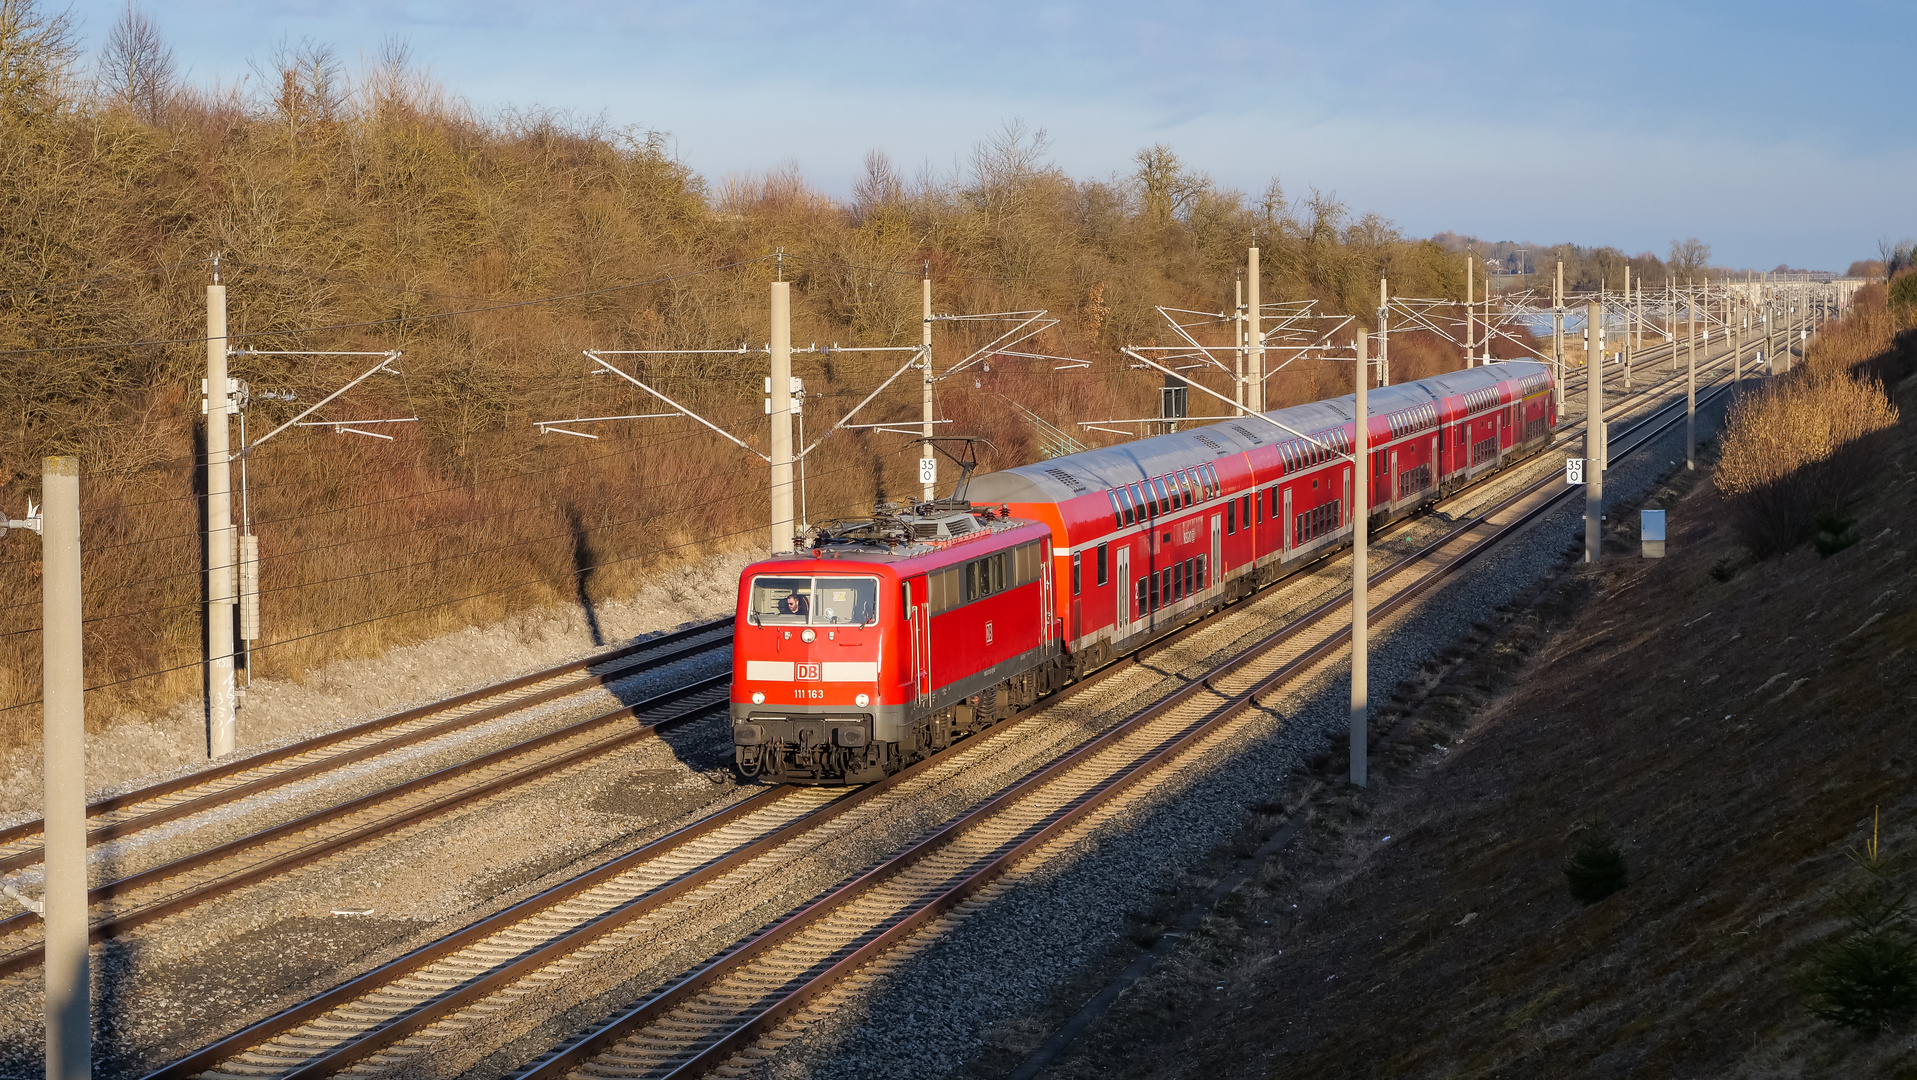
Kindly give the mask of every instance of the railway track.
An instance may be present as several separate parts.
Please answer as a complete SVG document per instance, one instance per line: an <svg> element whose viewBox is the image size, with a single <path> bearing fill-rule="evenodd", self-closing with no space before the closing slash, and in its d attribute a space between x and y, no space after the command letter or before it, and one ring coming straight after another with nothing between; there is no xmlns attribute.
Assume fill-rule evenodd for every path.
<svg viewBox="0 0 1917 1080"><path fill-rule="evenodd" d="M752 883L850 828L895 810L966 769L1032 715L1171 648L1212 623L1194 624L945 754L849 794L826 789L774 789L592 871L194 1053L148 1077L316 1077L350 1069L355 1075L396 1069L442 1040L491 1021L526 997L556 983L617 941ZM951 906L935 897L920 904L886 893L827 919L828 901L898 877L898 887L929 896L966 866L1007 846L1000 834L1021 836L1020 851L1063 807L1133 783L1121 769L1075 794L1027 804L1019 793L1119 744L1178 742L1238 681L1253 678L1245 703L1275 686L1271 665L1294 675L1335 651L1344 640L1337 612L1349 612L1347 592L1180 688L1127 724L1154 723L1150 729L1121 727L1050 765L881 867L766 931L658 994L624 1019L645 1013L677 1030L676 1009L738 1017L704 995L748 1003L755 1032L802 1005L803 999L766 1005L775 974L814 971L829 957L834 971L908 921L913 928ZM1384 618L1564 497L1540 497L1557 479L1548 475L1372 577L1374 591L1413 567L1429 561L1427 573L1373 607ZM723 1039L697 1036L657 1044L638 1056L653 1065L710 1061ZM935 840L967 835L986 810L1010 800L1027 808L1005 823L946 852ZM596 1047L626 1038L601 1032L554 1055L527 1075L556 1075ZM758 965L747 957L789 938L814 958L804 965L783 953ZM820 919L825 926L868 928L832 948L808 927ZM1683 416L1681 399L1659 407L1649 425L1659 431ZM710 981L733 970L758 997ZM1624 433L1620 457L1651 437Z"/></svg>
<svg viewBox="0 0 1917 1080"><path fill-rule="evenodd" d="M89 891L93 939L99 940L450 811L603 755L725 706L728 677L723 674L578 721L511 745L100 884ZM730 627L720 620L544 671L234 763L211 778L202 773L101 803L89 841L102 843L197 814L231 807L247 799L403 748L464 731L524 709L729 647ZM0 920L0 976L39 963L38 915L22 912ZM8 869L38 862L38 844L12 854Z"/></svg>
<svg viewBox="0 0 1917 1080"><path fill-rule="evenodd" d="M1022 862L1074 838L1125 806L1148 796L1156 779L1186 762L1197 761L1262 699L1330 660L1348 643L1351 595L1348 591L1231 657L1015 786L525 1070L517 1080L692 1077L738 1061L758 1039L1013 871ZM1549 476L1526 485L1451 533L1372 576L1366 590L1373 616L1381 626L1450 575L1566 501L1575 492ZM1621 459L1681 420L1684 411L1667 404L1612 452Z"/></svg>

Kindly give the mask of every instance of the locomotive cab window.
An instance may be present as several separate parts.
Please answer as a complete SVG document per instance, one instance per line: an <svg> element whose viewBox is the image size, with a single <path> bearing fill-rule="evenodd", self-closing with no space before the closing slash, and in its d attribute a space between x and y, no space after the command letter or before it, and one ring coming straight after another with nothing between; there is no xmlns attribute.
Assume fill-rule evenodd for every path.
<svg viewBox="0 0 1917 1080"><path fill-rule="evenodd" d="M878 582L875 578L829 577L816 578L760 576L754 578L751 590L750 616L753 622L764 625L869 625L877 621Z"/></svg>

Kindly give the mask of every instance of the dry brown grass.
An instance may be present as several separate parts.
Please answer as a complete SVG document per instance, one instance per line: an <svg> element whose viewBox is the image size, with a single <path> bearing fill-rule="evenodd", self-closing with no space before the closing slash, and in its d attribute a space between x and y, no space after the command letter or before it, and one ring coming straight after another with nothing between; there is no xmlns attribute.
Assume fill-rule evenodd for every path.
<svg viewBox="0 0 1917 1080"><path fill-rule="evenodd" d="M1885 394L1884 381L1907 373L1894 337L1903 328L1896 314L1885 308L1881 288L1863 292L1853 314L1820 329L1799 368L1733 404L1725 422L1721 458L1713 474L1742 540L1760 558L1789 549L1812 537L1820 518L1838 514L1880 467L1882 456L1879 435L1897 424L1898 412Z"/></svg>

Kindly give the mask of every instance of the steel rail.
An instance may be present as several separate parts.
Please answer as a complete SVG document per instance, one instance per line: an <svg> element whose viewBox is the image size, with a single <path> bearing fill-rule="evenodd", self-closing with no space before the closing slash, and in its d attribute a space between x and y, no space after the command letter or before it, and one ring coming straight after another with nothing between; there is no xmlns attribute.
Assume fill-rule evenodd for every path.
<svg viewBox="0 0 1917 1080"><path fill-rule="evenodd" d="M484 783L443 795L406 811L373 821L178 892L160 902L95 922L90 928L90 940L98 941L317 860L346 847L377 838L484 797L649 738L689 720L716 713L726 702L704 702L627 732L593 742L547 760L503 774ZM621 708L409 781L89 890L90 904L147 886L188 871L306 831L327 822L456 779L460 776L584 734L588 729L674 705L730 683L729 672ZM0 957L0 976L33 965L43 959L43 949L36 945ZM36 914L24 913L0 921L0 936L14 934L40 919Z"/></svg>
<svg viewBox="0 0 1917 1080"><path fill-rule="evenodd" d="M497 710L534 704L681 659L704 650L674 648L700 636L729 629L730 619L718 619L510 679L384 717L368 721L88 804L88 817L98 817L275 764L343 742L373 734L569 674L665 647L672 650L662 658L649 657L635 664L621 666L498 706ZM194 813L223 801L220 796L236 791L235 798L272 786L274 777L284 782L324 770L329 764L357 760L454 729L460 723L489 718L499 712L489 710L456 718L450 726L440 725L337 755L145 813L132 820L142 827ZM0 845L11 844L42 832L42 819L34 818L0 830ZM133 831L118 822L89 830L89 845ZM39 861L14 855L0 859L0 873Z"/></svg>

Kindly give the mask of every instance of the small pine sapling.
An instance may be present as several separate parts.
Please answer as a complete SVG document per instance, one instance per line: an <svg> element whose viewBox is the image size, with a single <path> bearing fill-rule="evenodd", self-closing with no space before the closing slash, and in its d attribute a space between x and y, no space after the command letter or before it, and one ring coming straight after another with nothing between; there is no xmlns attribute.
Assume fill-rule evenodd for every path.
<svg viewBox="0 0 1917 1080"><path fill-rule="evenodd" d="M1562 868L1572 897L1585 905L1593 904L1625 888L1628 883L1628 872L1622 852L1606 831L1601 826L1588 826L1578 830L1576 847Z"/></svg>

